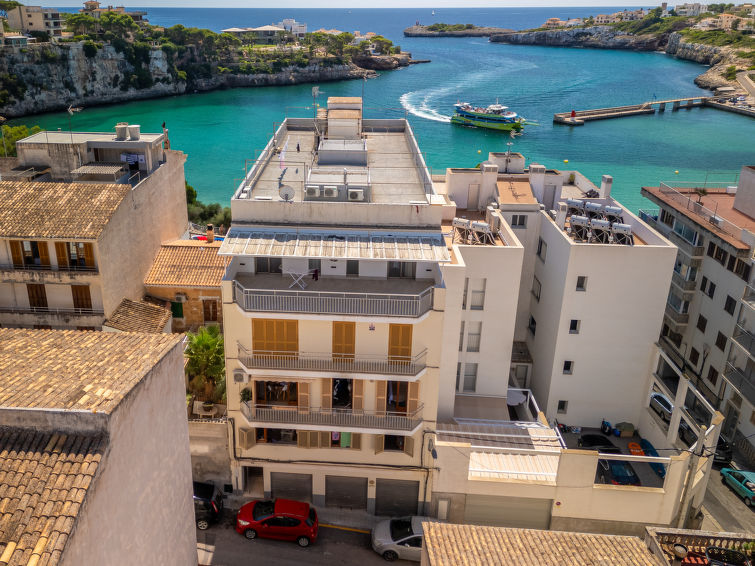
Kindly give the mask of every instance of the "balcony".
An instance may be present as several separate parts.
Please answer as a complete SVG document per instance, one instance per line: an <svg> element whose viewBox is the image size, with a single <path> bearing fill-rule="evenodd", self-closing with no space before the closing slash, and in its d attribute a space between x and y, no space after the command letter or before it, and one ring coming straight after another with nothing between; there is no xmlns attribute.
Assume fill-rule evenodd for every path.
<svg viewBox="0 0 755 566"><path fill-rule="evenodd" d="M748 331L739 323L735 328L731 338L752 357L755 358L755 335Z"/></svg>
<svg viewBox="0 0 755 566"><path fill-rule="evenodd" d="M704 248L701 246L694 245L672 230L666 234L666 237L687 255L693 258L702 258L704 254Z"/></svg>
<svg viewBox="0 0 755 566"><path fill-rule="evenodd" d="M306 289L291 289L292 281L290 277L272 274L239 275L234 283L234 300L245 312L269 312L341 315L405 317L418 318L433 308L433 280L393 279L378 280L363 278L330 278L322 277L317 281L305 279Z"/></svg>
<svg viewBox="0 0 755 566"><path fill-rule="evenodd" d="M345 409L335 409L307 408L282 405L255 405L250 401L241 403L241 410L249 423L254 425L261 424L284 424L305 427L310 426L325 427L329 430L370 429L412 432L421 424L423 405L419 406L417 410L412 413L400 413Z"/></svg>
<svg viewBox="0 0 755 566"><path fill-rule="evenodd" d="M350 374L378 374L417 377L426 367L426 349L411 358L397 358L388 356L355 354L351 355L343 354L338 357L332 353L283 352L273 351L261 351L251 352L238 343L238 359L247 371L255 369L292 370Z"/></svg>
<svg viewBox="0 0 755 566"><path fill-rule="evenodd" d="M750 404L755 404L755 384L753 384L753 380L742 371L729 362L727 362L725 371L724 372L724 379L728 382L736 389L740 392L742 396L746 398Z"/></svg>
<svg viewBox="0 0 755 566"><path fill-rule="evenodd" d="M672 277L672 283L682 291L686 293L694 292L696 285L696 280L687 280L683 278L680 274L673 270Z"/></svg>
<svg viewBox="0 0 755 566"><path fill-rule="evenodd" d="M104 316L104 311L100 309L84 308L64 308L42 307L0 307L0 313L25 314L56 315L75 315L90 316L97 315Z"/></svg>
<svg viewBox="0 0 755 566"><path fill-rule="evenodd" d="M74 283L82 278L86 278L99 273L97 267L75 266L52 266L0 264L0 282L25 283Z"/></svg>
<svg viewBox="0 0 755 566"><path fill-rule="evenodd" d="M688 325L689 320L689 313L681 313L674 309L671 305L667 304L665 310L665 315L674 322L676 326Z"/></svg>

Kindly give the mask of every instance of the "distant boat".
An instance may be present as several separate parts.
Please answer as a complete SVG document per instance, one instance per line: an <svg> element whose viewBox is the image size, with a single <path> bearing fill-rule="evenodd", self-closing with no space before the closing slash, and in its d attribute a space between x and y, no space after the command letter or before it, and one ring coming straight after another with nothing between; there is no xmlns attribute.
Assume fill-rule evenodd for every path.
<svg viewBox="0 0 755 566"><path fill-rule="evenodd" d="M435 15L435 11L433 9L432 13L433 17Z"/></svg>
<svg viewBox="0 0 755 566"><path fill-rule="evenodd" d="M504 131L513 131L520 132L526 122L525 119L514 112L508 111L508 107L502 105L497 103L484 107L475 107L468 103L459 103L455 104L455 113L451 119L451 123L459 125Z"/></svg>

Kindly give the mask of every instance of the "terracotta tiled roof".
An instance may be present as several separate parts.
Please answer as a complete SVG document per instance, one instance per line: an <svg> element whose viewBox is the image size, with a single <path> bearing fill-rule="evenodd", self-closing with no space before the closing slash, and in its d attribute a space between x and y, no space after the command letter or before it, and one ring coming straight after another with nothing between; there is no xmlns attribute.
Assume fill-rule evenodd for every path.
<svg viewBox="0 0 755 566"><path fill-rule="evenodd" d="M166 334L119 333L63 330L35 330L0 328L0 407L11 408L77 409L110 413L124 397L180 340L180 335Z"/></svg>
<svg viewBox="0 0 755 566"><path fill-rule="evenodd" d="M106 445L103 436L91 436L44 433L22 428L0 428L0 564L15 566L27 565L52 566L59 563L68 539L71 534L88 489L95 476Z"/></svg>
<svg viewBox="0 0 755 566"><path fill-rule="evenodd" d="M576 566L607 564L614 566L658 566L656 559L639 538L628 536L615 536L579 533L437 523L423 523L426 545L430 566Z"/></svg>
<svg viewBox="0 0 755 566"><path fill-rule="evenodd" d="M221 242L207 243L203 241L191 240L177 240L162 246L145 281L145 286L196 287L219 287L231 257L217 255Z"/></svg>
<svg viewBox="0 0 755 566"><path fill-rule="evenodd" d="M130 191L130 186L125 184L47 183L15 181L0 181L0 236L11 238L66 238L97 239L121 202Z"/></svg>
<svg viewBox="0 0 755 566"><path fill-rule="evenodd" d="M171 318L171 311L166 307L145 300L139 301L124 299L103 325L122 332L143 332L152 334L162 333Z"/></svg>

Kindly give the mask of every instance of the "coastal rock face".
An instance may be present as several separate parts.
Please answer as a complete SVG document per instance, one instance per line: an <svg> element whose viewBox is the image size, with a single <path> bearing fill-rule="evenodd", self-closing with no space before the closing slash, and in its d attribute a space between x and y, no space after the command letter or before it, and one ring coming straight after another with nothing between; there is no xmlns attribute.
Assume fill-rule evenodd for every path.
<svg viewBox="0 0 755 566"><path fill-rule="evenodd" d="M505 28L489 27L477 27L472 29L468 29L455 31L433 31L428 29L428 26L412 26L405 29L403 33L405 37L489 37L493 35L513 32L514 30Z"/></svg>
<svg viewBox="0 0 755 566"><path fill-rule="evenodd" d="M539 45L569 47L585 47L615 49L648 50L658 50L665 42L664 36L640 35L635 35L620 31L608 26L592 26L594 27L548 30L499 34L491 36L490 41L495 42L525 45Z"/></svg>
<svg viewBox="0 0 755 566"><path fill-rule="evenodd" d="M402 53L395 55L358 56L353 58L353 62L360 68L374 70L392 70L400 67L404 67L409 65L411 61L411 57L409 53Z"/></svg>
<svg viewBox="0 0 755 566"><path fill-rule="evenodd" d="M701 44L684 42L682 34L677 33L673 33L669 35L665 50L669 54L674 55L682 59L691 60L703 64L714 65L721 62L727 55L726 51L720 47Z"/></svg>

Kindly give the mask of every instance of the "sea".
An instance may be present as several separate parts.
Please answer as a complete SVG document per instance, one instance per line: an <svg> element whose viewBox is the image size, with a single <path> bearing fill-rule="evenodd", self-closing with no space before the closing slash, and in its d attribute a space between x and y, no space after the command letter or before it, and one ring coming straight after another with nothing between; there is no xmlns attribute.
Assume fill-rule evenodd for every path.
<svg viewBox="0 0 755 566"><path fill-rule="evenodd" d="M734 183L743 164L755 164L755 120L708 107L594 122L576 128L552 124L553 113L703 94L693 81L706 67L659 53L494 44L483 38L405 38L402 30L416 23L465 23L520 29L538 27L549 17L571 18L614 12L624 7L607 7L502 8L390 9L298 9L146 8L151 24L166 26L178 24L219 30L234 26L252 27L278 22L288 17L307 23L310 31L321 28L380 33L419 59L428 59L432 62L381 73L377 79L322 83L316 103L324 105L328 96L364 96L365 117L407 117L432 174L443 174L447 167L472 167L485 159L489 151L517 151L549 168L576 169L598 184L603 173L614 176L613 196L633 210L650 206L640 194L641 186L666 182L709 181ZM143 132L159 131L165 121L173 148L187 153L186 177L202 201L227 205L245 170L257 156L283 118L313 115L312 84L280 87L238 88L83 109L71 118L71 128L80 131L108 131L119 121L141 124ZM451 125L449 119L458 100L485 106L498 101L539 125L527 126L524 134L513 139L506 134ZM31 116L8 123L68 130L70 116L65 112Z"/></svg>

